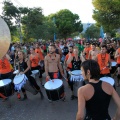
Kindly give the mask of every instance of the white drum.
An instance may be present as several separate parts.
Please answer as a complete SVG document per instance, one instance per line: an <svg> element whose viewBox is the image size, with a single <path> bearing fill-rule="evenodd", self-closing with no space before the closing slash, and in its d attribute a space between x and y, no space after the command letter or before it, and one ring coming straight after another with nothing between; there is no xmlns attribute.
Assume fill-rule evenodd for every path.
<svg viewBox="0 0 120 120"><path fill-rule="evenodd" d="M71 75L70 80L73 81L82 81L83 79L82 75L81 74L81 70L75 70L71 72L68 73Z"/></svg>
<svg viewBox="0 0 120 120"><path fill-rule="evenodd" d="M39 70L32 70L34 71L30 71L32 72L31 76L34 77L35 80L37 74L39 74Z"/></svg>
<svg viewBox="0 0 120 120"><path fill-rule="evenodd" d="M51 80L45 83L44 88L45 86L46 93L48 97L48 99L54 101L62 99L64 96L64 90L63 81L59 79L53 79L53 81Z"/></svg>
<svg viewBox="0 0 120 120"><path fill-rule="evenodd" d="M20 91L22 87L25 87L23 86L27 83L26 82L28 79L25 74L18 74L20 75L16 75L13 81L13 82L15 86L15 90Z"/></svg>
<svg viewBox="0 0 120 120"><path fill-rule="evenodd" d="M111 62L111 66L113 67L117 65L117 62Z"/></svg>
<svg viewBox="0 0 120 120"><path fill-rule="evenodd" d="M12 85L12 80L10 79L2 79L4 80L0 80L0 93L6 97L13 95L14 91L13 84Z"/></svg>
<svg viewBox="0 0 120 120"><path fill-rule="evenodd" d="M100 78L100 80L108 83L112 85L113 87L115 84L115 82L113 78L109 77L104 77Z"/></svg>
<svg viewBox="0 0 120 120"><path fill-rule="evenodd" d="M19 70L17 70L12 73L14 74L18 74L19 72Z"/></svg>

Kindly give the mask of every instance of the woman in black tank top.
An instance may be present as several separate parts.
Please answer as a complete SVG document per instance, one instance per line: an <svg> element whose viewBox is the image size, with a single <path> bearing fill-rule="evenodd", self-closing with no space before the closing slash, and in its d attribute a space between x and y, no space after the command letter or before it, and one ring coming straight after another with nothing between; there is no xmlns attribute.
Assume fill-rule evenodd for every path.
<svg viewBox="0 0 120 120"><path fill-rule="evenodd" d="M111 120L111 118L108 112L108 111L109 106L110 102L112 96L114 100L117 105L118 109L113 119L114 120L120 120L120 99L114 88L109 84L105 82L100 81L99 78L100 74L100 70L99 66L97 62L93 60L86 60L88 61L84 61L81 66L82 74L84 78L84 79L88 79L88 84L80 88L79 87L78 94L78 110L76 118L76 120ZM86 114L84 118L84 110L86 107Z"/></svg>
<svg viewBox="0 0 120 120"><path fill-rule="evenodd" d="M32 85L34 89L35 87L35 90L39 92L41 96L42 99L43 97L43 95L40 88L36 82L36 80L30 75L32 74L30 70L30 63L28 59L25 60L23 56L24 56L24 53L21 51L19 51L18 54L19 60L20 58L19 65L19 71L21 74L25 74L27 77L31 85L31 87ZM24 97L24 98L28 98L27 97L25 90L24 91L22 90L23 91L25 96Z"/></svg>

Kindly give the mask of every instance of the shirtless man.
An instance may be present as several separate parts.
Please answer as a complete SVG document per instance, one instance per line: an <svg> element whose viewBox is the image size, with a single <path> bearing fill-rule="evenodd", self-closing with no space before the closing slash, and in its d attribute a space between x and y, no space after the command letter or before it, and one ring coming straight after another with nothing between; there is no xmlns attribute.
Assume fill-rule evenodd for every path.
<svg viewBox="0 0 120 120"><path fill-rule="evenodd" d="M60 77L60 72L63 77L63 72L62 67L60 63L60 55L55 53L56 48L55 45L50 45L49 48L49 54L45 56L44 62L45 60L45 66L46 80L55 79L60 78L58 79L62 79Z"/></svg>
<svg viewBox="0 0 120 120"><path fill-rule="evenodd" d="M92 50L90 50L89 55L89 57L87 58L94 60L96 60L97 55L99 52L96 48L96 46L94 42L92 45Z"/></svg>

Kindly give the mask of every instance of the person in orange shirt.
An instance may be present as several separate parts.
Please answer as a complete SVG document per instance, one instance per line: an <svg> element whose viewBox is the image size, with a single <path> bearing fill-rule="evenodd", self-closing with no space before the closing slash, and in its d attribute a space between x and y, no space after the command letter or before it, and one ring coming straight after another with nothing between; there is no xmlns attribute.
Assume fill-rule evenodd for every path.
<svg viewBox="0 0 120 120"><path fill-rule="evenodd" d="M90 43L88 42L87 42L83 52L83 56L84 55L86 60L90 59L89 58L89 53L91 49Z"/></svg>
<svg viewBox="0 0 120 120"><path fill-rule="evenodd" d="M118 73L117 78L117 86L120 86L120 47L119 47L116 52L115 55L115 57L117 60Z"/></svg>
<svg viewBox="0 0 120 120"><path fill-rule="evenodd" d="M12 72L12 68L10 62L6 56L5 54L1 60L0 58L0 79L12 79L12 74L13 76Z"/></svg>
<svg viewBox="0 0 120 120"><path fill-rule="evenodd" d="M100 67L100 76L102 77L106 76L110 77L111 76L110 71L111 67L110 56L107 52L107 46L105 45L104 44L101 48L101 54L100 52L97 56L97 61Z"/></svg>
<svg viewBox="0 0 120 120"><path fill-rule="evenodd" d="M44 55L43 57L42 49L40 48L38 43L36 43L36 46L35 53L38 53L40 57L41 60L44 60Z"/></svg>
<svg viewBox="0 0 120 120"><path fill-rule="evenodd" d="M30 53L31 53L29 57L30 61L31 70L39 70L40 74L39 78L40 78L41 85L43 86L42 79L42 74L39 63L40 63L41 59L38 53L35 53L35 48L30 48Z"/></svg>

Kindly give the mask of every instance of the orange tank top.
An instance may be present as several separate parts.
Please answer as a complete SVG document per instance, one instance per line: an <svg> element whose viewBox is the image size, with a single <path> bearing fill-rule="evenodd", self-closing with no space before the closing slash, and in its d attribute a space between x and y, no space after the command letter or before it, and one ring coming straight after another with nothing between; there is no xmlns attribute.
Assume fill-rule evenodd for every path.
<svg viewBox="0 0 120 120"><path fill-rule="evenodd" d="M40 55L40 59L43 60L44 60L44 58L42 52L38 47L36 50L35 48L35 53L38 53Z"/></svg>
<svg viewBox="0 0 120 120"><path fill-rule="evenodd" d="M106 74L110 73L110 71L108 67L105 67L108 65L109 59L109 54L106 53L105 55L99 54L97 55L98 63L100 67L100 74Z"/></svg>
<svg viewBox="0 0 120 120"><path fill-rule="evenodd" d="M7 58L4 58L4 60L0 60L0 74L4 74L8 73L12 71L10 62L9 62Z"/></svg>
<svg viewBox="0 0 120 120"><path fill-rule="evenodd" d="M34 57L30 56L31 67L37 67L39 65L39 61L40 61L38 56L36 54Z"/></svg>
<svg viewBox="0 0 120 120"><path fill-rule="evenodd" d="M89 54L90 49L91 51L91 47L87 48L85 48L85 59L88 60Z"/></svg>
<svg viewBox="0 0 120 120"><path fill-rule="evenodd" d="M119 57L117 57L117 64L120 64L120 57L119 55ZM120 55L120 50L120 48L118 48L118 54Z"/></svg>

